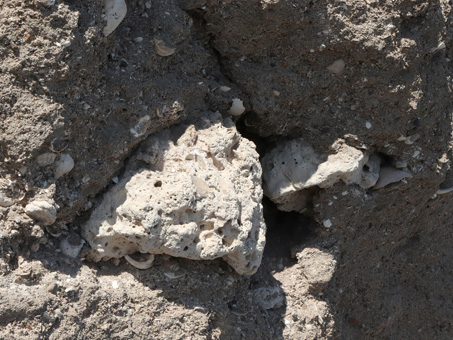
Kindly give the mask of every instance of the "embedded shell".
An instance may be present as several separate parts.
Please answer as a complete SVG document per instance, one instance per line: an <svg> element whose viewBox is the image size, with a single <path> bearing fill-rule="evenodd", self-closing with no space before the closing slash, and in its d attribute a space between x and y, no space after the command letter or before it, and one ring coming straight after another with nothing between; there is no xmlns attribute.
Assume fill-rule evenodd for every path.
<svg viewBox="0 0 453 340"><path fill-rule="evenodd" d="M159 39L154 39L155 49L157 54L161 56L166 57L171 55L174 54L174 53L176 49L174 48L167 47L164 41Z"/></svg>

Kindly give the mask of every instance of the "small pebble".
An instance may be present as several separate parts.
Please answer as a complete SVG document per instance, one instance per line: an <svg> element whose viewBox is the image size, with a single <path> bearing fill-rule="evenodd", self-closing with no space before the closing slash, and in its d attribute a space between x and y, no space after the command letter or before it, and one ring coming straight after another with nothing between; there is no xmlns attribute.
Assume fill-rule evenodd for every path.
<svg viewBox="0 0 453 340"><path fill-rule="evenodd" d="M139 43L143 41L143 37L137 37L133 40L138 43Z"/></svg>
<svg viewBox="0 0 453 340"><path fill-rule="evenodd" d="M330 228L332 225L332 221L331 223L330 219L327 219L323 221L323 224L325 228Z"/></svg>
<svg viewBox="0 0 453 340"><path fill-rule="evenodd" d="M370 122L366 122L365 126L367 129L371 129L372 126Z"/></svg>
<svg viewBox="0 0 453 340"><path fill-rule="evenodd" d="M54 311L55 315L59 318L62 318L63 316L63 314L59 308L58 308Z"/></svg>
<svg viewBox="0 0 453 340"><path fill-rule="evenodd" d="M44 153L42 154L37 156L37 162L39 166L47 166L53 164L55 160L56 156L56 154L54 153Z"/></svg>
<svg viewBox="0 0 453 340"><path fill-rule="evenodd" d="M52 225L56 220L56 215L57 211L55 205L46 201L42 200L38 200L30 203L26 205L25 209L25 213L30 217L36 220L41 222L46 225Z"/></svg>

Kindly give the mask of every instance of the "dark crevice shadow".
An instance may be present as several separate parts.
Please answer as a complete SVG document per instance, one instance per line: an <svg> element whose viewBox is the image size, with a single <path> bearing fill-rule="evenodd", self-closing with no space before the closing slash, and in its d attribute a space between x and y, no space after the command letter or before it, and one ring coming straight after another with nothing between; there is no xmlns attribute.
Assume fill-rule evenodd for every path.
<svg viewBox="0 0 453 340"><path fill-rule="evenodd" d="M263 198L263 205L264 216L267 226L266 241L266 245L264 254L264 258L274 261L279 261L278 268L273 268L273 270L281 271L286 267L291 266L297 263L297 259L293 255L293 250L298 248L302 245L315 237L314 232L316 224L312 219L297 212L284 212L277 209L276 205L267 198Z"/></svg>

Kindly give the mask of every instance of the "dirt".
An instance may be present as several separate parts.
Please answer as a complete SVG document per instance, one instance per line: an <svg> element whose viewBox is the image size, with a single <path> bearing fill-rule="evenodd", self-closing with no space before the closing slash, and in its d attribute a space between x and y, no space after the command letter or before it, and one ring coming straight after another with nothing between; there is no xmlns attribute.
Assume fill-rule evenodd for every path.
<svg viewBox="0 0 453 340"><path fill-rule="evenodd" d="M0 234L0 339L451 339L453 314L449 301L452 294L452 194L436 194L437 190L453 186L451 104L452 15L450 1L401 0L289 1L126 0L128 13L118 28L106 38L102 33L105 22L102 1L57 1L47 8L44 1L3 0L0 4ZM263 261L256 275L240 276L222 260L196 261L159 255L148 270L134 269L124 259L95 263L84 260L89 248L86 244L75 259L62 253L62 240L80 243L81 228L106 191L117 182L131 156L148 136L176 124L217 110L226 117L234 97L243 100L246 114L234 118L242 135L254 142L261 157L283 138L302 137L323 155L339 139L367 153L379 155L385 165L404 167L413 177L378 189L365 189L340 182L330 188L311 190L310 208L303 214L280 212L268 198L262 201L268 232ZM54 201L57 208L57 222L48 226L27 216L23 208L37 198ZM75 168L57 180L54 164L37 163L43 153L70 154ZM154 39L162 40L176 52L167 58L156 54ZM322 222L328 220L333 223L328 229Z"/></svg>

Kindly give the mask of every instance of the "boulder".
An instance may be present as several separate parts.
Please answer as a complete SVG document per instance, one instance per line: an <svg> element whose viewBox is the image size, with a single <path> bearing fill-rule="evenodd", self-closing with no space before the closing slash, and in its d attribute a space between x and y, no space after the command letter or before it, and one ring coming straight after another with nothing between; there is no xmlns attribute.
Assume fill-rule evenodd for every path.
<svg viewBox="0 0 453 340"><path fill-rule="evenodd" d="M261 167L254 144L241 136L229 118L223 120L219 113L201 119L193 125L180 125L152 136L144 143L120 182L106 193L101 204L96 208L83 228L83 235L93 249L87 258L96 261L122 257L136 252L155 254L164 254L196 260L210 260L221 257L240 274L254 274L260 265L265 242L265 225L262 213Z"/></svg>

